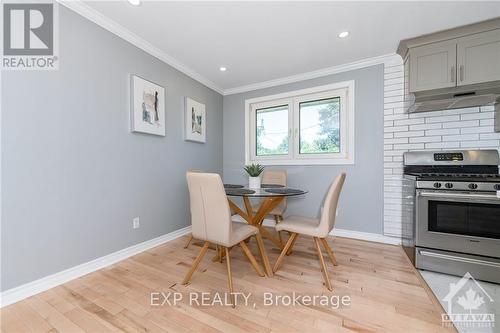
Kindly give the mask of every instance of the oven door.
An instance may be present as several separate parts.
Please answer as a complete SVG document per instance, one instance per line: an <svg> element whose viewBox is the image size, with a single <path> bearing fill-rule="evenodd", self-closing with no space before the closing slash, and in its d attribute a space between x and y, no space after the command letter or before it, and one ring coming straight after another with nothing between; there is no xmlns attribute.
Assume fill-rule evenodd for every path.
<svg viewBox="0 0 500 333"><path fill-rule="evenodd" d="M494 257L500 257L500 199L493 193L481 193L422 190L416 190L416 225L417 229L416 242L417 246Z"/></svg>

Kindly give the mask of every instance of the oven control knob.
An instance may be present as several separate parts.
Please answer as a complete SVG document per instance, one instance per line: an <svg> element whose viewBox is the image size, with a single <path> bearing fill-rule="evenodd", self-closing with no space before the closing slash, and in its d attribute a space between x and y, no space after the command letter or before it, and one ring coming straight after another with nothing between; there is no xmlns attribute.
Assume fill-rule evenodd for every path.
<svg viewBox="0 0 500 333"><path fill-rule="evenodd" d="M495 184L494 187L495 190L499 190L500 192L500 184Z"/></svg>
<svg viewBox="0 0 500 333"><path fill-rule="evenodd" d="M474 190L478 188L478 185L473 183L470 183L468 186L468 188Z"/></svg>
<svg viewBox="0 0 500 333"><path fill-rule="evenodd" d="M449 189L453 188L453 184L451 183L445 183L445 187Z"/></svg>
<svg viewBox="0 0 500 333"><path fill-rule="evenodd" d="M434 188L440 188L442 186L441 183L437 182L436 181L433 185Z"/></svg>

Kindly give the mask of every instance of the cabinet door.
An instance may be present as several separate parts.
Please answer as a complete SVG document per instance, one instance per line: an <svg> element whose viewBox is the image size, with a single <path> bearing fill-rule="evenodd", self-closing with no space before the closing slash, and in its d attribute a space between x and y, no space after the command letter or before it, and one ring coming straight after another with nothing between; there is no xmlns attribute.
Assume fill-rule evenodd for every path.
<svg viewBox="0 0 500 333"><path fill-rule="evenodd" d="M452 87L456 86L456 42L443 42L421 46L409 50L410 72L410 92L423 91L433 89Z"/></svg>
<svg viewBox="0 0 500 333"><path fill-rule="evenodd" d="M457 41L457 64L458 72L457 85L465 85L500 80L500 29L490 31L461 38Z"/></svg>

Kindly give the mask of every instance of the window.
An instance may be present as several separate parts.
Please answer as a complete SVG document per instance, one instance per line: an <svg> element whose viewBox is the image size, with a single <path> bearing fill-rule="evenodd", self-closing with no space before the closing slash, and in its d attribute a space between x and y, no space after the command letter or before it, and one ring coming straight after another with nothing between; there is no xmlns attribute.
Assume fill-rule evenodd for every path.
<svg viewBox="0 0 500 333"><path fill-rule="evenodd" d="M354 81L341 83L248 100L246 102L246 163L259 163L267 165L297 165L320 164L352 164L354 160Z"/></svg>

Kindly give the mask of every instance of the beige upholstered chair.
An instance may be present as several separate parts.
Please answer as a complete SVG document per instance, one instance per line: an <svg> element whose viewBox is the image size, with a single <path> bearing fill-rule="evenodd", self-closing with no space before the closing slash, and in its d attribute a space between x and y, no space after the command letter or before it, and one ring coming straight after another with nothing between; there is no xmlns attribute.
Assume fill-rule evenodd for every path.
<svg viewBox="0 0 500 333"><path fill-rule="evenodd" d="M287 186L287 172L284 170L264 170L262 178L262 184L269 184ZM274 217L276 224L280 223L283 219L284 212L285 212L287 207L286 198L285 198L268 214ZM282 233L278 232L279 239L282 242L281 234ZM258 206L253 208L254 212L258 211Z"/></svg>
<svg viewBox="0 0 500 333"><path fill-rule="evenodd" d="M324 205L322 208L321 215L319 219L310 218L298 216L291 216L286 218L276 226L276 231L287 231L291 233L290 237L277 260L274 267L274 273L278 270L286 254L293 246L299 234L310 236L314 238L317 252L321 266L326 287L331 291L332 288L320 247L321 242L335 267L337 264L334 254L327 242L326 238L334 226L337 206L341 190L343 186L346 177L346 173L340 173L336 178L330 187L325 200Z"/></svg>
<svg viewBox="0 0 500 333"><path fill-rule="evenodd" d="M185 245L184 248L188 248L190 244L193 240L194 238L192 232L191 234L188 239L188 240ZM203 171L197 170L188 170L187 172L197 173L201 173ZM232 216L236 215L236 211L235 213L231 208L231 216Z"/></svg>
<svg viewBox="0 0 500 333"><path fill-rule="evenodd" d="M284 170L264 170L262 178L262 184L270 184L286 186L287 184L287 172ZM269 215L272 215L278 224L283 219L283 215L286 210L287 206L286 202L286 198L271 211Z"/></svg>
<svg viewBox="0 0 500 333"><path fill-rule="evenodd" d="M257 242L260 251L265 250L261 248L262 241L256 227L246 224L231 221L231 215L229 206L221 178L218 174L191 172L187 172L187 180L190 198L190 206L192 225L192 236L196 239L204 241L204 245L189 271L186 275L182 283L188 284L194 272L208 250L210 243L225 251L227 266L230 293L233 294L233 288L230 262L229 249L236 245L240 244L249 261L260 276L264 276L264 273L245 243L244 240L252 236L259 238ZM219 253L219 258L222 259L222 253Z"/></svg>

